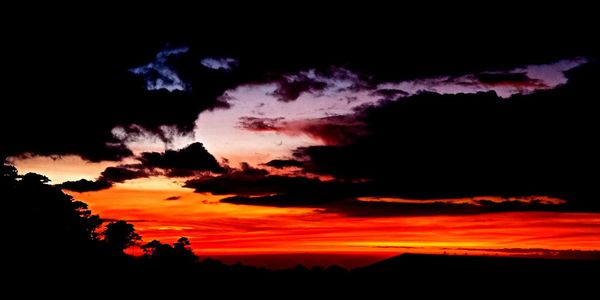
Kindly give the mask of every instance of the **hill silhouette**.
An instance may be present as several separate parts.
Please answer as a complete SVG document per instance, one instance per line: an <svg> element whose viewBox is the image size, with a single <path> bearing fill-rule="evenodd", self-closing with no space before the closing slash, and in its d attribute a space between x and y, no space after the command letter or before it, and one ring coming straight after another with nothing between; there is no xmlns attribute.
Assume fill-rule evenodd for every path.
<svg viewBox="0 0 600 300"><path fill-rule="evenodd" d="M600 260L589 260L583 259L579 260L536 258L529 258L497 256L442 255L405 253L361 268L356 268L353 272L362 273L377 273L394 274L402 276L426 276L430 278L450 278L458 273L465 278L475 279L481 276L501 278L506 276L525 279L533 277L542 279L559 278L567 274L588 273L600 271Z"/></svg>

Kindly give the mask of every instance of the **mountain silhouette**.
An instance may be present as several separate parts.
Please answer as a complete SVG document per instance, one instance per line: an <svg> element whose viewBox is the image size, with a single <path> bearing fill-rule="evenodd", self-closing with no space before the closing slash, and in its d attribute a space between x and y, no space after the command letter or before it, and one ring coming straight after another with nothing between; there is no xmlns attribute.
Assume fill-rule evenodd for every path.
<svg viewBox="0 0 600 300"><path fill-rule="evenodd" d="M354 269L353 271L358 277L371 278L391 278L400 279L406 282L479 282L499 282L517 284L524 284L557 282L561 284L574 283L582 284L595 278L590 274L597 274L600 269L600 260L586 259L575 260L569 259L527 258L499 256L438 255L430 254L416 254L406 253L386 259L364 267Z"/></svg>

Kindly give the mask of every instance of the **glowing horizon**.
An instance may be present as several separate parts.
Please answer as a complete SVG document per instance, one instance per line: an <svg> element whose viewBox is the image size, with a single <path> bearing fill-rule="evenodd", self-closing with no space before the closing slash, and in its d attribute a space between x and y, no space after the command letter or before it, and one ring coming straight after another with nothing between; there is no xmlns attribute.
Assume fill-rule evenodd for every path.
<svg viewBox="0 0 600 300"><path fill-rule="evenodd" d="M122 219L133 223L146 242L156 239L165 242L172 242L182 236L188 237L197 253L218 255L229 254L308 253L388 253L411 252L440 253L454 249L467 248L482 249L531 248L557 250L600 250L600 213L534 212L512 212L449 216L350 217L333 213L323 213L317 209L305 208L283 208L260 206L242 206L218 202L225 197L194 193L188 189L136 189L127 184L109 190L90 193L70 193L76 198L88 203L92 211L106 219ZM176 200L164 200L173 196L181 197Z"/></svg>

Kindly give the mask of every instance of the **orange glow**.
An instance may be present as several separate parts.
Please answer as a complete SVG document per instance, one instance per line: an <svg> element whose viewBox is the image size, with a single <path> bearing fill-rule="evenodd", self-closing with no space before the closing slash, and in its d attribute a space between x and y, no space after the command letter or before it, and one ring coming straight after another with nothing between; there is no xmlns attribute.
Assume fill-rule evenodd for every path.
<svg viewBox="0 0 600 300"><path fill-rule="evenodd" d="M164 177L131 181L108 190L91 193L72 193L75 197L88 203L93 211L105 218L126 220L133 223L146 242L156 239L166 242L172 242L182 236L189 237L196 252L200 254L307 253L372 253L427 252L441 253L450 249L464 248L475 249L529 248L600 250L600 213L517 212L459 216L424 216L361 218L351 217L305 208L282 208L234 205L218 202L223 196L195 193ZM164 200L172 196L180 196L178 200Z"/></svg>
<svg viewBox="0 0 600 300"><path fill-rule="evenodd" d="M106 167L119 165L115 162L105 162L95 163L87 162L77 156L69 155L67 156L48 157L46 156L35 156L23 158L13 158L15 167L18 169L20 174L24 174L31 172L42 174L51 179L53 183L57 184L65 181L72 180L86 179L91 180L95 179Z"/></svg>

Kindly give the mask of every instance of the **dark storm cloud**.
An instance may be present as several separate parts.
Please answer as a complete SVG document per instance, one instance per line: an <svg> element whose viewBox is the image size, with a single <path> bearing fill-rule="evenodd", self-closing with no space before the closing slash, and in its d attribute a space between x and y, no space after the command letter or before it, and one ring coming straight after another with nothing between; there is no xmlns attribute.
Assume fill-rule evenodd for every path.
<svg viewBox="0 0 600 300"><path fill-rule="evenodd" d="M279 169L281 169L289 167L302 167L305 163L297 160L289 159L276 159L270 161L264 164L267 166Z"/></svg>
<svg viewBox="0 0 600 300"><path fill-rule="evenodd" d="M292 77L284 77L277 82L278 86L276 90L273 91L271 95L277 98L279 101L288 102L296 100L301 94L306 93L317 93L327 88L328 84L325 82L314 79L304 75L299 75Z"/></svg>
<svg viewBox="0 0 600 300"><path fill-rule="evenodd" d="M597 193L593 180L588 174L598 167L598 147L591 138L599 126L594 103L590 99L598 98L597 81L599 71L597 63L592 62L567 72L568 83L551 90L538 91L527 95L517 95L507 99L500 98L494 92L448 95L426 92L394 101L385 101L377 105L360 107L349 119L364 123L365 131L353 142L344 145L314 146L297 149L294 160L305 172L333 176L333 181L263 174L245 177L240 172L189 181L187 186L196 188L200 192L239 195L223 201L229 203L255 205L316 207L328 212L336 212L356 216L423 214L458 214L503 211L600 211L600 203L595 200ZM394 197L405 199L443 199L482 196L506 197L547 196L566 200L566 203L547 203L536 201L507 200L500 202L482 200L468 204L446 203L398 203L357 201L359 197L371 196ZM276 162L272 165L286 166L287 161Z"/></svg>
<svg viewBox="0 0 600 300"><path fill-rule="evenodd" d="M183 174L192 174L196 171L208 171L216 173L222 173L223 169L216 160L204 147L200 142L195 142L182 149L176 150L167 150L163 153L155 152L143 152L138 159L145 168L158 168L166 170L172 174L172 177L181 176L189 176Z"/></svg>
<svg viewBox="0 0 600 300"><path fill-rule="evenodd" d="M423 93L393 102L386 102L379 106L367 108L361 113L369 132L354 143L343 146L315 146L298 149L295 156L305 162L305 171L328 175L347 180L368 180L378 184L377 192L409 199L459 198L481 195L512 196L545 195L569 201L561 208L575 211L600 210L600 203L596 200L595 185L587 174L597 167L599 149L590 137L595 136L599 126L592 99L597 98L598 64L590 63L568 72L569 82L553 90L539 91L529 95L518 95L504 100L492 92L473 94L443 95L432 93Z"/></svg>
<svg viewBox="0 0 600 300"><path fill-rule="evenodd" d="M23 87L20 93L11 96L5 107L5 113L12 112L13 116L3 116L0 120L0 125L4 128L12 127L17 121L16 114L27 119L27 123L12 130L3 131L0 147L3 156L30 153L42 155L58 155L76 154L87 160L96 162L106 160L118 161L133 154L121 141L110 132L119 125L134 136L137 132L129 125L134 124L148 132L164 138L164 125L170 126L179 134L191 133L195 126L194 122L200 111L222 107L227 107L227 103L216 98L222 93L221 88L207 88L196 91L176 91L170 92L164 89L147 91L143 78L138 78L133 74L129 73L124 65L122 69L99 71L103 68L98 66L98 73L88 74L89 70L74 69L70 83L52 83L52 79L41 82L34 88ZM55 74L44 74L51 79ZM119 61L108 64L115 65Z"/></svg>
<svg viewBox="0 0 600 300"><path fill-rule="evenodd" d="M294 176L272 175L266 169L256 168L251 166L247 163L241 163L240 168L235 169L230 168L227 173L216 176L202 176L187 181L185 187L192 188L201 193L208 192L221 195L230 194L234 194L248 196L271 194L282 194L291 195L291 197L308 198L341 198L348 197L350 189L339 189L343 186L341 182L334 181L326 182L316 178L309 178L301 176ZM312 201L308 199L299 201ZM332 196L335 194L339 196Z"/></svg>
<svg viewBox="0 0 600 300"><path fill-rule="evenodd" d="M185 187L192 188L197 192L208 192L220 195L230 194L247 195L258 195L278 193L295 194L317 193L323 190L323 183L317 179L312 179L300 176L294 177L275 175L270 175L267 170L252 167L247 164L243 163L240 169L234 169L225 174L217 176L205 176L190 180L186 182Z"/></svg>
<svg viewBox="0 0 600 300"><path fill-rule="evenodd" d="M63 183L58 186L64 189L76 192L86 192L103 190L112 187L112 183L105 180L101 180L101 179L93 181L88 180L84 179L81 179L77 181L68 181Z"/></svg>
<svg viewBox="0 0 600 300"><path fill-rule="evenodd" d="M68 181L58 185L60 187L64 189L79 192L98 191L111 188L114 183L121 183L132 179L145 178L156 174L140 165L124 165L116 167L107 167L96 180L92 181L84 179L81 179L77 181Z"/></svg>
<svg viewBox="0 0 600 300"><path fill-rule="evenodd" d="M293 193L295 194L279 194L264 196L256 196L252 197L246 196L233 196L220 200L224 203L247 205L280 207L299 207L318 208L322 208L331 206L336 207L342 202L338 197L328 198L324 195L316 194L318 195L299 194Z"/></svg>
<svg viewBox="0 0 600 300"><path fill-rule="evenodd" d="M195 175L199 172L208 172L221 173L226 170L219 165L215 159L204 147L201 143L192 143L186 147L178 150L167 150L161 153L157 152L145 152L136 158L140 162L136 164L122 165L115 167L107 167L95 181L91 181L84 179L77 181L70 181L57 185L64 189L80 192L87 191L97 191L111 188L114 183L122 183L129 180L154 176L163 175L170 177L187 177Z"/></svg>
<svg viewBox="0 0 600 300"><path fill-rule="evenodd" d="M356 141L343 145L305 147L297 149L293 165L297 160L305 172L331 176L336 179L330 181L270 174L264 170L247 167L220 176L198 178L187 182L186 186L201 192L238 195L222 201L229 203L251 205L318 208L324 211L354 216L422 215L431 214L463 214L511 211L600 211L594 179L589 176L598 166L598 146L593 139L599 126L594 103L590 99L598 98L597 79L600 72L598 63L592 62L567 72L568 83L551 90L545 90L504 99L491 92L472 94L443 95L427 92L358 109L352 118L364 122L366 129ZM392 197L415 200L464 198L484 196L508 198L504 201L481 200L464 203L429 201L405 203L382 201L360 201L360 197ZM527 200L530 195L546 196L566 200L553 203ZM287 166L287 161L275 161L272 166Z"/></svg>
<svg viewBox="0 0 600 300"><path fill-rule="evenodd" d="M446 215L464 215L497 212L520 211L562 211L566 208L562 205L548 204L536 202L520 201L490 202L486 205L479 205L471 203L444 203L440 202L404 203L361 201L347 195L341 196L332 191L325 193L316 193L304 194L300 193L290 194L278 194L262 196L235 196L222 199L220 202L243 205L267 206L278 207L296 207L313 208L325 213L333 213L353 217L374 217L407 216Z"/></svg>
<svg viewBox="0 0 600 300"><path fill-rule="evenodd" d="M107 167L101 174L100 178L110 182L114 182L121 183L127 180L139 178L143 178L148 177L152 175L151 173L143 169L139 169L135 165L133 169L121 166L122 167Z"/></svg>
<svg viewBox="0 0 600 300"><path fill-rule="evenodd" d="M473 214L492 212L517 211L561 211L565 209L564 203L560 201L554 202L542 201L525 197L521 199L517 198L500 201L493 199L488 200L484 197L478 200L466 201L410 201L409 203L380 200L376 201L360 200L363 196L384 195L393 191L373 181L362 181L358 182L334 180L324 181L317 178L309 178L301 176L272 175L266 170L252 167L244 162L240 169L230 169L227 174L216 176L203 176L187 181L185 187L192 188L199 193L211 193L217 195L235 194L236 196L225 198L221 202L234 204L263 206L286 207L301 207L318 209L322 212L343 214L347 216L360 217L378 217L400 215Z"/></svg>
<svg viewBox="0 0 600 300"><path fill-rule="evenodd" d="M31 23L41 25L7 36L9 62L4 70L9 75L0 125L4 129L0 138L0 157L29 153L45 155L76 154L89 161L119 160L133 153L110 133L115 126L127 127L135 123L153 133L160 134L164 125L173 126L181 134L192 132L197 115L204 110L228 107L228 103L221 97L225 91L244 84L278 83L276 94L282 101L290 101L305 93L318 93L327 84L316 79L287 77L310 69L321 75L334 66L340 66L357 74L370 86L376 83L442 76L473 74L488 70L509 70L514 67L551 62L568 57L592 55L598 50L588 38L583 39L572 33L586 35L590 27L586 18L537 31L535 35L514 35L504 22L501 30L486 30L489 36L503 37L510 31L510 42L500 42L496 39L478 40L466 35L442 35L432 39L430 32L406 23L412 30L402 32L402 46L380 46L372 42L386 40L404 26L395 18L389 22L383 17L378 22L351 26L343 31L336 31L335 39L316 22L312 25L286 26L287 34L274 39L270 34L256 34L265 28L253 28L257 18L245 26L220 33L211 21L202 26L196 19L192 27L181 18L154 26L147 20L135 21L128 15L131 25L115 21L115 29L107 27L98 30L96 21L81 19L67 23L72 16L65 17L65 24L78 24L73 27L64 27L53 21ZM240 64L224 72L203 66L201 61L207 59L235 58ZM166 52L187 47L187 52L174 55ZM175 90L179 83L185 83L185 91ZM147 91L148 82L152 82L155 90ZM556 22L536 22L551 27ZM138 75L129 72L141 67ZM524 28L520 25L513 28L518 32ZM564 30L570 34L555 34ZM265 18L272 25L272 18Z"/></svg>

